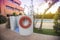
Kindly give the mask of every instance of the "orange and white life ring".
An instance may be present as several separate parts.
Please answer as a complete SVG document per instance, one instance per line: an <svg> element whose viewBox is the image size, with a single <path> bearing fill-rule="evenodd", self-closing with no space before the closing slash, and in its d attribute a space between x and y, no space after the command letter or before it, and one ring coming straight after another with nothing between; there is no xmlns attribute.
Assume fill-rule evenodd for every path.
<svg viewBox="0 0 60 40"><path fill-rule="evenodd" d="M31 21L30 17L26 16L22 16L24 17L21 17L19 21L19 25L23 28L25 28L25 29L30 27L32 23L32 19ZM23 24L23 23L25 19L29 21L30 22L26 25Z"/></svg>

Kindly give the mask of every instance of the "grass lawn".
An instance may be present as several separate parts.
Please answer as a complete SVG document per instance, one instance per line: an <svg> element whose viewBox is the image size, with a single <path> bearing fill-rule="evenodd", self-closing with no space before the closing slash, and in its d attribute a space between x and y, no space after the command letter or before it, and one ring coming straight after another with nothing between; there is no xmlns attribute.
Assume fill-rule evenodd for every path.
<svg viewBox="0 0 60 40"><path fill-rule="evenodd" d="M41 31L36 28L34 28L34 33L38 33L42 34L51 35L57 36L57 35L54 31L53 29L42 29Z"/></svg>

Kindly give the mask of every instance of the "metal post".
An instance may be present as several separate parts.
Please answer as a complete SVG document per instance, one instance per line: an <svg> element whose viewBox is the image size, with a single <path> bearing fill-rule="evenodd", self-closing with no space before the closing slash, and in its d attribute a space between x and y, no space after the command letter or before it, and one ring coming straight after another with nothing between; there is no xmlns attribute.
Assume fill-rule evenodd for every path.
<svg viewBox="0 0 60 40"><path fill-rule="evenodd" d="M31 0L31 15L33 15L33 0Z"/></svg>
<svg viewBox="0 0 60 40"><path fill-rule="evenodd" d="M34 24L35 19L34 16L33 5L33 0L31 0L31 14L33 17L33 27L35 27L35 22Z"/></svg>

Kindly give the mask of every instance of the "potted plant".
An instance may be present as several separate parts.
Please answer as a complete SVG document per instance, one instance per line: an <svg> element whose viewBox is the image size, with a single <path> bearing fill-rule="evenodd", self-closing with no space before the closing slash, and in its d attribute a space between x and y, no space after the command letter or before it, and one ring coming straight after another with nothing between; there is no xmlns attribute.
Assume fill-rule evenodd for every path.
<svg viewBox="0 0 60 40"><path fill-rule="evenodd" d="M14 30L16 26L16 13L14 11L12 16L10 16L10 26L11 30Z"/></svg>
<svg viewBox="0 0 60 40"><path fill-rule="evenodd" d="M7 20L8 19L4 16L0 14L0 27L5 28L6 28Z"/></svg>
<svg viewBox="0 0 60 40"><path fill-rule="evenodd" d="M19 15L22 15L22 13L19 13Z"/></svg>

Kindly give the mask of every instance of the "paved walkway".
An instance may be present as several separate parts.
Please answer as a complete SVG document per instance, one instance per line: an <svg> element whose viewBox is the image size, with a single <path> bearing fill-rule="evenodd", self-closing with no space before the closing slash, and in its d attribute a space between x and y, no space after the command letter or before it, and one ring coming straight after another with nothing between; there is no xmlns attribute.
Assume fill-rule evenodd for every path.
<svg viewBox="0 0 60 40"><path fill-rule="evenodd" d="M40 34L34 33L32 35L28 36L22 36L17 33L12 31L8 29L0 28L0 40L60 40L60 37L58 36L53 36Z"/></svg>

